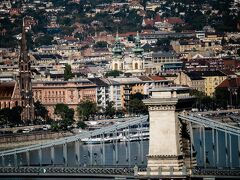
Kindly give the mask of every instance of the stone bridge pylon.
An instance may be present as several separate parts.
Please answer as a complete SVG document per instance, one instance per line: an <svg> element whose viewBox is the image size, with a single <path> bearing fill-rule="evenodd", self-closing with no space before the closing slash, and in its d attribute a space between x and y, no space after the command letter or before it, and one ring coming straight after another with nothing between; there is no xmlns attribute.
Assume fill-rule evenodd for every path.
<svg viewBox="0 0 240 180"><path fill-rule="evenodd" d="M187 170L195 165L196 161L195 157L193 155L193 151L191 151L191 141L189 129L187 124L183 122L178 119L178 114L186 110L190 109L194 102L194 98L189 95L189 88L183 87L163 87L165 88L152 89L151 91L152 97L143 102L148 106L149 111L150 131L149 150L147 166L147 172L141 172L138 176L157 176L161 173L161 176L185 176L189 174Z"/></svg>

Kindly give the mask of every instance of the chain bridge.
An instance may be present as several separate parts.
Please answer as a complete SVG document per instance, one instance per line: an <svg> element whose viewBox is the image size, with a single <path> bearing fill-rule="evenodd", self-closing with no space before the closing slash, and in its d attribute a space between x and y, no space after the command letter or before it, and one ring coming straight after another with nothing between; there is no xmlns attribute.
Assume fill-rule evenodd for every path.
<svg viewBox="0 0 240 180"><path fill-rule="evenodd" d="M172 179L179 178L184 179L193 178L200 178L225 179L234 178L239 179L240 175L240 131L238 114L234 114L230 112L225 116L216 116L213 112L209 113L189 113L189 111L182 111L191 99L184 96L179 92L174 94L175 89L168 100L165 93L163 98L161 94L153 95L151 99L145 102L149 108L149 116L144 116L124 118L116 120L114 124L91 131L85 131L73 136L50 141L45 143L3 151L0 152L0 177L17 176L38 176L49 177L56 176L63 177L67 176L74 177L114 178L161 179ZM171 97L178 94L179 98ZM166 91L160 90L157 93Z"/></svg>

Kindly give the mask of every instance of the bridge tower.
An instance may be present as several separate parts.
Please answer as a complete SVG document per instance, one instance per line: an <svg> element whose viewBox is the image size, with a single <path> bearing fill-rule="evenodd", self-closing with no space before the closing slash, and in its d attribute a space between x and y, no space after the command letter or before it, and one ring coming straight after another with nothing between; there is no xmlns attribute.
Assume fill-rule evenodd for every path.
<svg viewBox="0 0 240 180"><path fill-rule="evenodd" d="M145 105L147 105L149 110L150 131L149 148L148 160L147 164L148 170L147 174L151 176L159 175L160 174L166 176L170 175L185 176L186 174L183 169L191 167L193 165L193 161L191 148L190 131L189 133L187 125L185 122L181 122L178 118L178 114L191 107L195 99L189 95L189 88L183 87L164 87L162 88L152 89L151 92L152 95L150 99L144 100Z"/></svg>

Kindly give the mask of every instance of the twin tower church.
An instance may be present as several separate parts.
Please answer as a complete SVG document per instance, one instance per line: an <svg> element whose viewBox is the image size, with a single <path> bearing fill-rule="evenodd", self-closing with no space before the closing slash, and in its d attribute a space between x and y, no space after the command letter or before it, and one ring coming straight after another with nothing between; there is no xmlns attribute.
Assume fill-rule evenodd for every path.
<svg viewBox="0 0 240 180"><path fill-rule="evenodd" d="M145 72L144 65L144 60L143 53L144 51L142 47L141 46L140 37L138 33L134 40L135 45L134 46L130 51L125 50L125 49L122 44L118 35L117 33L116 37L113 49L112 48L113 55L111 63L111 69L121 71L125 73L130 73L136 75L140 75Z"/></svg>

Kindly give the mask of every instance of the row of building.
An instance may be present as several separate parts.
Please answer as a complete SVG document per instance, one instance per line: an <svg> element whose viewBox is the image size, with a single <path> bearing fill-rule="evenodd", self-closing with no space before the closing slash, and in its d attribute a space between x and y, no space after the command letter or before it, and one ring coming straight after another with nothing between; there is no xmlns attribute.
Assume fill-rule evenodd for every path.
<svg viewBox="0 0 240 180"><path fill-rule="evenodd" d="M216 71L193 71L191 72L180 72L174 76L145 76L125 77L93 78L80 78L67 81L59 80L36 80L32 81L32 89L34 102L39 101L49 110L49 115L54 118L54 108L56 104L61 103L67 104L70 108L76 109L79 103L86 99L94 101L102 112L105 109L108 101L114 101L114 108L118 110L128 110L128 103L132 94L140 93L146 96L149 96L149 90L153 88L179 85L186 86L199 91L211 97L214 96L216 88L225 86L230 79L235 79L237 82L239 78L228 72ZM0 82L0 108L14 107L15 105L19 105L19 90L17 81L10 81L6 82Z"/></svg>
<svg viewBox="0 0 240 180"><path fill-rule="evenodd" d="M88 99L94 101L102 112L106 108L107 102L113 101L115 109L120 110L127 110L131 94L140 93L149 96L149 89L156 87L169 86L174 82L158 76L141 76L129 78L125 77L115 78L88 78L75 79L68 81L58 80L46 81L32 81L32 91L34 102L39 101L49 110L49 115L54 118L54 108L56 104L61 103L68 105L71 108L76 109L78 104L84 100ZM20 105L20 95L18 83L17 81L9 81L7 82L0 82L0 108L11 108L17 105Z"/></svg>

